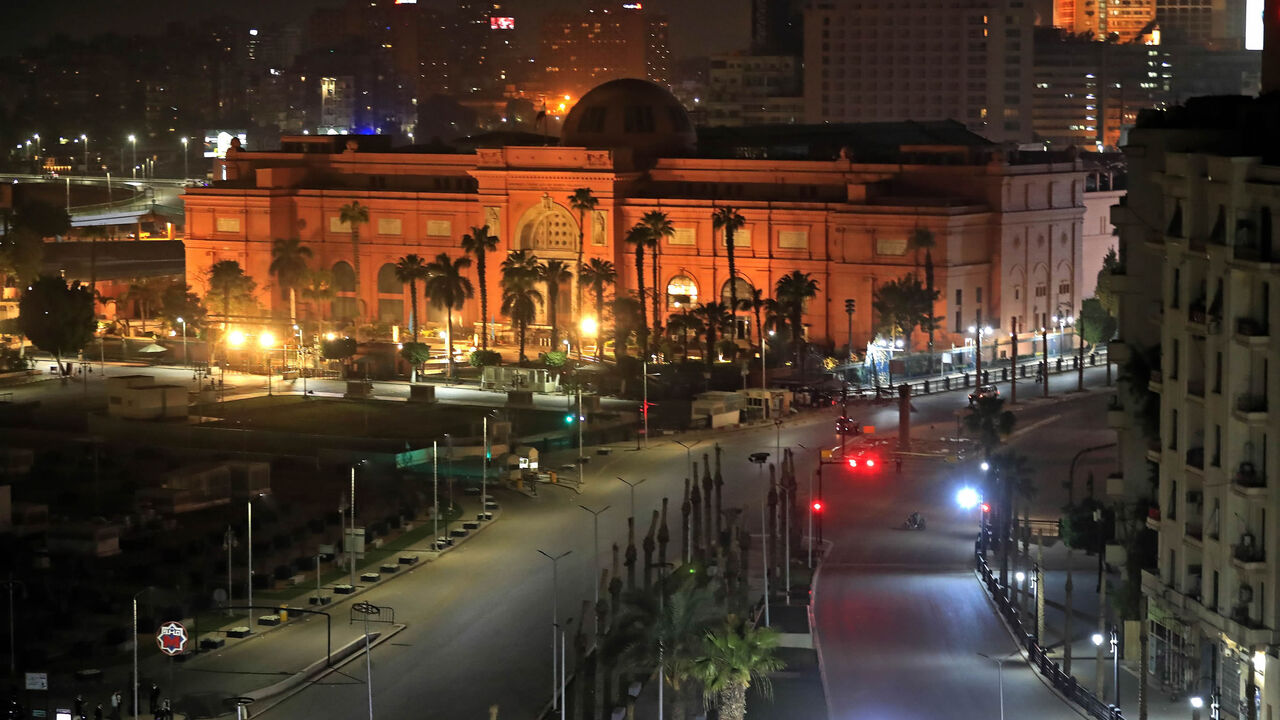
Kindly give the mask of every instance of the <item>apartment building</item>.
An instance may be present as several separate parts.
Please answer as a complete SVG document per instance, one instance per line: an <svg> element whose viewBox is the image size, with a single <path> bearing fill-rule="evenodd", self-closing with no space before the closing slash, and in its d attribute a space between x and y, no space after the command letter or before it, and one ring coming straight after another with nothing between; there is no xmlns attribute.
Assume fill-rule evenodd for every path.
<svg viewBox="0 0 1280 720"><path fill-rule="evenodd" d="M1144 112L1126 147L1130 184L1128 198L1113 210L1124 271L1112 285L1120 291L1120 342L1113 351L1123 378L1110 419L1118 433L1123 467L1108 484L1109 493L1137 501L1147 527L1158 534L1156 569L1141 572L1151 643L1151 682L1203 697L1221 718L1274 718L1280 705L1280 571L1277 521L1280 505L1280 445L1280 416L1269 413L1270 404L1280 405L1280 382L1271 380L1270 358L1280 347L1268 328L1280 295L1271 289L1280 256L1273 248L1273 214L1280 209L1280 165L1270 128L1280 108L1276 98L1206 97L1164 112Z"/></svg>

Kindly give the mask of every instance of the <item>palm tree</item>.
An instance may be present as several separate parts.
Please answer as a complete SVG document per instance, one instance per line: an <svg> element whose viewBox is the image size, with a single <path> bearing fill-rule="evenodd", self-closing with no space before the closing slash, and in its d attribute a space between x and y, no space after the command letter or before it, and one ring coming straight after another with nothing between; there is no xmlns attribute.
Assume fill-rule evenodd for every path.
<svg viewBox="0 0 1280 720"><path fill-rule="evenodd" d="M578 213L579 226L577 256L575 267L581 269L583 265L585 230L585 218L587 213L593 211L597 207L599 200L595 198L589 188L577 188L568 198L570 208ZM581 333L576 329L581 321L581 285L583 278L575 276L573 283L573 317L574 337ZM579 350L581 347L581 337L578 341Z"/></svg>
<svg viewBox="0 0 1280 720"><path fill-rule="evenodd" d="M527 361L525 350L528 325L535 321L538 308L543 303L543 295L534 287L538 277L536 269L536 258L522 249L511 252L503 264L501 312L511 318L518 328L519 362L523 363Z"/></svg>
<svg viewBox="0 0 1280 720"><path fill-rule="evenodd" d="M815 297L819 288L819 283L808 274L795 270L779 279L775 287L775 297L787 314L790 327L794 354L797 368L803 373L803 359L802 352L804 344L802 318L806 302Z"/></svg>
<svg viewBox="0 0 1280 720"><path fill-rule="evenodd" d="M353 255L354 287L354 293L357 303L356 312L360 319L365 318L362 310L363 302L360 291L361 267L361 255L359 245L359 226L369 222L369 208L353 200L351 203L341 206L339 210L339 220L350 227Z"/></svg>
<svg viewBox="0 0 1280 720"><path fill-rule="evenodd" d="M146 324L151 315L151 311L162 303L164 289L168 283L160 278L149 278L136 280L130 284L125 294L125 300L134 304L142 321L142 333L146 334Z"/></svg>
<svg viewBox="0 0 1280 720"><path fill-rule="evenodd" d="M702 681L705 700L718 704L721 720L743 720L746 716L746 692L754 684L765 698L771 698L771 686L767 674L783 669L785 662L774 654L779 644L779 634L770 628L759 628L731 621L725 629L706 633L704 644L704 655L696 661L696 676Z"/></svg>
<svg viewBox="0 0 1280 720"><path fill-rule="evenodd" d="M676 230L665 212L655 210L647 212L642 216L641 222L650 230L650 248L652 255L652 289L653 295L652 302L654 326L653 332L656 336L660 331L660 302L663 295L659 277L660 273L658 259L660 247L663 239L673 237Z"/></svg>
<svg viewBox="0 0 1280 720"><path fill-rule="evenodd" d="M732 321L732 316L724 305L718 302L708 302L693 311L694 315L701 321L706 345L705 363L709 366L713 364L716 356L715 347L718 333Z"/></svg>
<svg viewBox="0 0 1280 720"><path fill-rule="evenodd" d="M617 277L617 272L612 262L598 258L592 258L590 262L584 266L580 266L579 275L580 281L590 287L595 297L596 319L596 358L599 362L603 357L603 346L602 339L604 323L604 312L605 308L604 295L606 287L615 284Z"/></svg>
<svg viewBox="0 0 1280 720"><path fill-rule="evenodd" d="M417 343L419 334L418 330L419 322L417 288L417 281L429 279L429 272L428 265L422 257L416 254L409 254L398 259L395 268L395 275L397 280L408 285L411 304L410 325L410 331L413 342Z"/></svg>
<svg viewBox="0 0 1280 720"><path fill-rule="evenodd" d="M470 258L464 257L453 259L446 253L438 253L435 260L427 265L427 277L424 288L427 297L433 305L439 309L445 309L447 318L446 349L450 379L455 378L452 319L454 310L461 308L466 300L474 296L474 289L470 280L461 272L472 264Z"/></svg>
<svg viewBox="0 0 1280 720"><path fill-rule="evenodd" d="M750 297L742 300L742 309L752 311L754 315L755 325L755 330L757 337L757 343L759 350L761 360L763 364L765 358L764 337L764 328L762 324L761 317L762 310L767 306L769 300L763 296L763 291L758 288L753 288Z"/></svg>
<svg viewBox="0 0 1280 720"><path fill-rule="evenodd" d="M669 591L663 586L677 582L669 577L653 591L635 590L626 596L610 642L622 646L621 659L625 666L647 674L657 665L662 679L672 690L672 719L686 718L687 702L686 682L696 679L697 660L704 655L703 637L716 621L718 606L711 586L698 587L696 583L687 580Z"/></svg>
<svg viewBox="0 0 1280 720"><path fill-rule="evenodd" d="M300 238L290 238L288 239L274 239L272 249L272 261L268 269L270 274L276 277L278 283L289 291L291 325L297 323L296 305L296 291L308 269L307 262L313 255L311 249L301 244Z"/></svg>
<svg viewBox="0 0 1280 720"><path fill-rule="evenodd" d="M333 285L332 273L328 270L314 269L307 272L303 280L301 295L311 303L312 312L318 316L323 314L318 311L322 303L326 303L332 301L336 294Z"/></svg>
<svg viewBox="0 0 1280 720"><path fill-rule="evenodd" d="M640 325L640 317L643 311L643 305L635 298L629 295L616 296L610 305L613 318L613 331L615 346L614 354L616 362L621 358L627 355L627 346L633 332L637 331Z"/></svg>
<svg viewBox="0 0 1280 720"><path fill-rule="evenodd" d="M691 314L686 308L685 312L672 314L668 319L667 330L674 337L679 332L683 354L683 359L687 361L689 352L689 334L692 333L696 336L704 330L703 323L697 315Z"/></svg>
<svg viewBox="0 0 1280 720"><path fill-rule="evenodd" d="M561 284L574 279L570 271L568 265L557 259L551 259L538 266L538 276L545 284L546 290L547 312L551 335L551 351L559 351L558 302Z"/></svg>
<svg viewBox="0 0 1280 720"><path fill-rule="evenodd" d="M640 327L639 344L642 354L647 353L649 344L649 327L645 308L644 267L645 251L653 242L651 231L649 227L642 223L638 223L628 231L625 241L635 246L635 263L637 279L637 298L640 303Z"/></svg>
<svg viewBox="0 0 1280 720"><path fill-rule="evenodd" d="M210 268L208 280L210 294L216 296L221 300L223 312L223 326L224 332L229 326L229 320L233 301L238 301L251 294L256 286L255 282L246 274L237 261L231 260L223 260L214 263Z"/></svg>
<svg viewBox="0 0 1280 720"><path fill-rule="evenodd" d="M932 312L932 301L936 299L936 295L934 287L934 268L931 253L931 249L937 245L934 234L928 228L915 228L910 240L911 247L916 250L918 259L919 250L923 249L925 253L924 268L925 288L931 304L931 308L922 327L928 334L928 353L927 369L931 374L932 370L934 344L934 334L938 324Z"/></svg>
<svg viewBox="0 0 1280 720"><path fill-rule="evenodd" d="M978 443L983 451L984 458L990 458L1002 444L1003 438L1011 434L1017 417L1011 412L1004 409L1004 398L983 396L975 398L969 412L964 418L964 423L967 430L977 437Z"/></svg>
<svg viewBox="0 0 1280 720"><path fill-rule="evenodd" d="M495 251L497 247L498 238L489 233L487 226L473 226L469 234L463 234L461 246L464 251L475 256L478 281L480 286L480 296L482 316L481 349L488 349L488 335L487 272L486 257L488 252Z"/></svg>
<svg viewBox="0 0 1280 720"><path fill-rule="evenodd" d="M745 218L739 214L736 208L726 206L715 209L712 214L713 228L717 230L723 229L725 238L729 277L730 291L730 312L733 313L736 326L736 313L738 308L736 263L735 254L735 242L734 238L736 231L745 225Z"/></svg>

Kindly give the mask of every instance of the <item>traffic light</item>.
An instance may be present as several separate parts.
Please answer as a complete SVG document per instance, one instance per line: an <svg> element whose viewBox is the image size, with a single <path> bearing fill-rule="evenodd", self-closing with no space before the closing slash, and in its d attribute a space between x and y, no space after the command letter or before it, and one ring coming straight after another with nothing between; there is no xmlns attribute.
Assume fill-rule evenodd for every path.
<svg viewBox="0 0 1280 720"><path fill-rule="evenodd" d="M575 416L571 413L565 415L565 424L573 424Z"/></svg>
<svg viewBox="0 0 1280 720"><path fill-rule="evenodd" d="M852 314L856 312L856 299L845 299L845 309L846 313Z"/></svg>
<svg viewBox="0 0 1280 720"><path fill-rule="evenodd" d="M991 511L991 507L989 503L985 502L981 504L981 510L983 514L989 513Z"/></svg>
<svg viewBox="0 0 1280 720"><path fill-rule="evenodd" d="M821 500L816 500L812 502L812 509L815 514L820 513L823 509L823 504Z"/></svg>

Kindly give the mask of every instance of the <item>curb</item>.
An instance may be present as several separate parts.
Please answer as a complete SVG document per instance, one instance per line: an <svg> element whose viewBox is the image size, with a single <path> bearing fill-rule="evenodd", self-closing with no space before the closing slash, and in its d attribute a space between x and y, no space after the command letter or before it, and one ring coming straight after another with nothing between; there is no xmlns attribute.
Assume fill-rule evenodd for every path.
<svg viewBox="0 0 1280 720"><path fill-rule="evenodd" d="M979 583L983 595L989 604L993 613L999 620L1017 649L1018 654L1037 679L1066 706L1085 720L1094 720L1081 708L1068 698L1042 675L1034 664L1030 663L1026 650L1003 615L996 608L994 600L975 568L974 574Z"/></svg>

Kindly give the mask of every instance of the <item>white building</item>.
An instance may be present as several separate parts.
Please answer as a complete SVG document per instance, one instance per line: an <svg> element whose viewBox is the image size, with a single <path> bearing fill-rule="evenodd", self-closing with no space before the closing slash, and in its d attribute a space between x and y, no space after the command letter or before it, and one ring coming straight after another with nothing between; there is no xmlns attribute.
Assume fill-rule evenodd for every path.
<svg viewBox="0 0 1280 720"><path fill-rule="evenodd" d="M1119 362L1124 378L1116 398L1124 407L1109 414L1121 445L1121 473L1108 482L1109 493L1150 505L1146 526L1158 533L1157 568L1141 572L1151 640L1151 681L1217 701L1222 718L1273 718L1280 709L1280 681L1265 679L1280 677L1280 532L1276 529L1280 506L1280 481L1270 481L1270 471L1280 468L1280 417L1268 412L1280 383L1271 381L1270 355L1280 350L1280 339L1269 334L1269 319L1280 296L1269 289L1278 267L1272 248L1272 214L1280 208L1280 173L1270 132L1278 105L1274 99L1200 98L1179 109L1144 116L1127 145L1130 187L1126 200L1114 209L1124 274L1113 284L1121 294ZM1153 360L1149 373L1142 368L1144 358ZM1135 383L1151 392L1144 400Z"/></svg>

